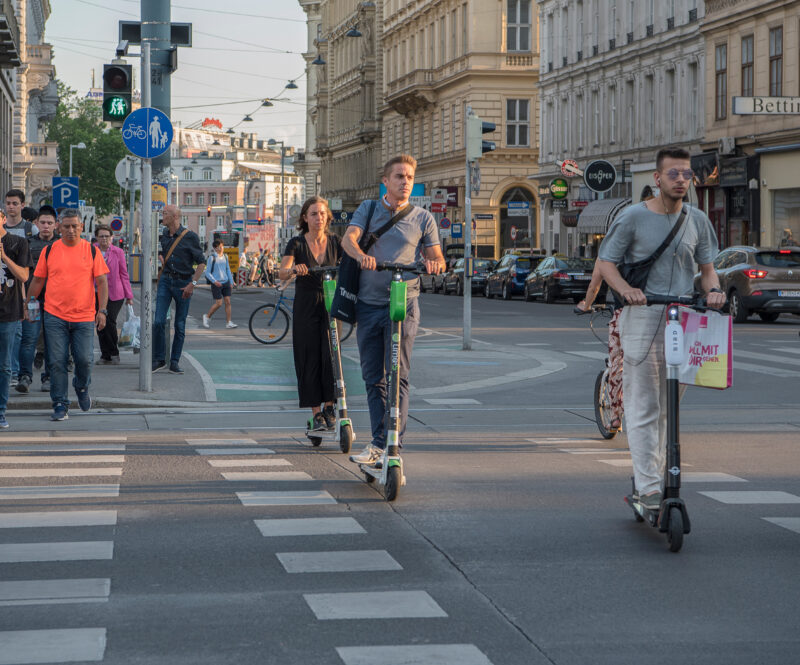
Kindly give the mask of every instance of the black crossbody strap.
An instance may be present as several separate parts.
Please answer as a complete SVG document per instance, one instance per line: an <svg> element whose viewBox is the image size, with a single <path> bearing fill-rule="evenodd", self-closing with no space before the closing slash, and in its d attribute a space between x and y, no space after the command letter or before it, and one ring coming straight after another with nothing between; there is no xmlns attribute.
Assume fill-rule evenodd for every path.
<svg viewBox="0 0 800 665"><path fill-rule="evenodd" d="M655 262L663 253L673 240L683 224L687 216L687 208L683 206L680 216L673 226L669 234L658 248L647 261L650 262Z"/></svg>
<svg viewBox="0 0 800 665"><path fill-rule="evenodd" d="M365 243L366 249L362 247L362 251L367 252L378 239L392 228L399 221L412 212L414 206L410 203L398 212L383 226L375 232L371 234L368 234L368 241Z"/></svg>

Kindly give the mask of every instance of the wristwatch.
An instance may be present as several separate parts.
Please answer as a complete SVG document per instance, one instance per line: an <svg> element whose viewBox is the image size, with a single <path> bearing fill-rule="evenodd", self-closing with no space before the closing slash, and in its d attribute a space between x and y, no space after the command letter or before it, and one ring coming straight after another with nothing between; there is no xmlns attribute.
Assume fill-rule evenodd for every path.
<svg viewBox="0 0 800 665"><path fill-rule="evenodd" d="M103 313L102 314L107 316L108 314L108 313L107 309L103 308L98 310L99 313Z"/></svg>
<svg viewBox="0 0 800 665"><path fill-rule="evenodd" d="M709 293L723 293L723 291L718 287L714 287L709 290Z"/></svg>
<svg viewBox="0 0 800 665"><path fill-rule="evenodd" d="M192 282L191 282L193 286L196 286L198 284L197 280L192 280Z"/></svg>

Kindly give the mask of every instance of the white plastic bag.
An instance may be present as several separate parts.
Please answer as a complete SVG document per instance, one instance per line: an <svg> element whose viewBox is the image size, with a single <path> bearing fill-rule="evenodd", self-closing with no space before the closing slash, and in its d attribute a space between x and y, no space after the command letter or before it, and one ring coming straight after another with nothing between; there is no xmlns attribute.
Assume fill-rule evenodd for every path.
<svg viewBox="0 0 800 665"><path fill-rule="evenodd" d="M140 348L140 318L135 315L133 306L129 304L127 307L127 319L122 327L121 335L119 336L118 347L125 347Z"/></svg>

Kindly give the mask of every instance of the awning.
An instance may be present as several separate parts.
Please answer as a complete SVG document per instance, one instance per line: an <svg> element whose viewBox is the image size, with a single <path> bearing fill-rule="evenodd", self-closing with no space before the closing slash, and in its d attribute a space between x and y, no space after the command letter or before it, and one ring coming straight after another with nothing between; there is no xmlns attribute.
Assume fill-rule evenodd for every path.
<svg viewBox="0 0 800 665"><path fill-rule="evenodd" d="M630 199L602 199L591 201L583 210L578 219L577 229L579 233L596 234L605 234L608 228L621 210L631 203Z"/></svg>

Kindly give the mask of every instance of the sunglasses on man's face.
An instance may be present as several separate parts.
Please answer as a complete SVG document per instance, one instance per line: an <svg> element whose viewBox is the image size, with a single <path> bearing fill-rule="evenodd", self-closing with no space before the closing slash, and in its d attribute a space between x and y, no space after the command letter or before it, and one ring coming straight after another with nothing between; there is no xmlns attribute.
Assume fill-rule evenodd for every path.
<svg viewBox="0 0 800 665"><path fill-rule="evenodd" d="M689 181L693 180L694 172L690 169L681 170L674 168L666 171L666 176L671 180L677 180L680 174L684 180Z"/></svg>

